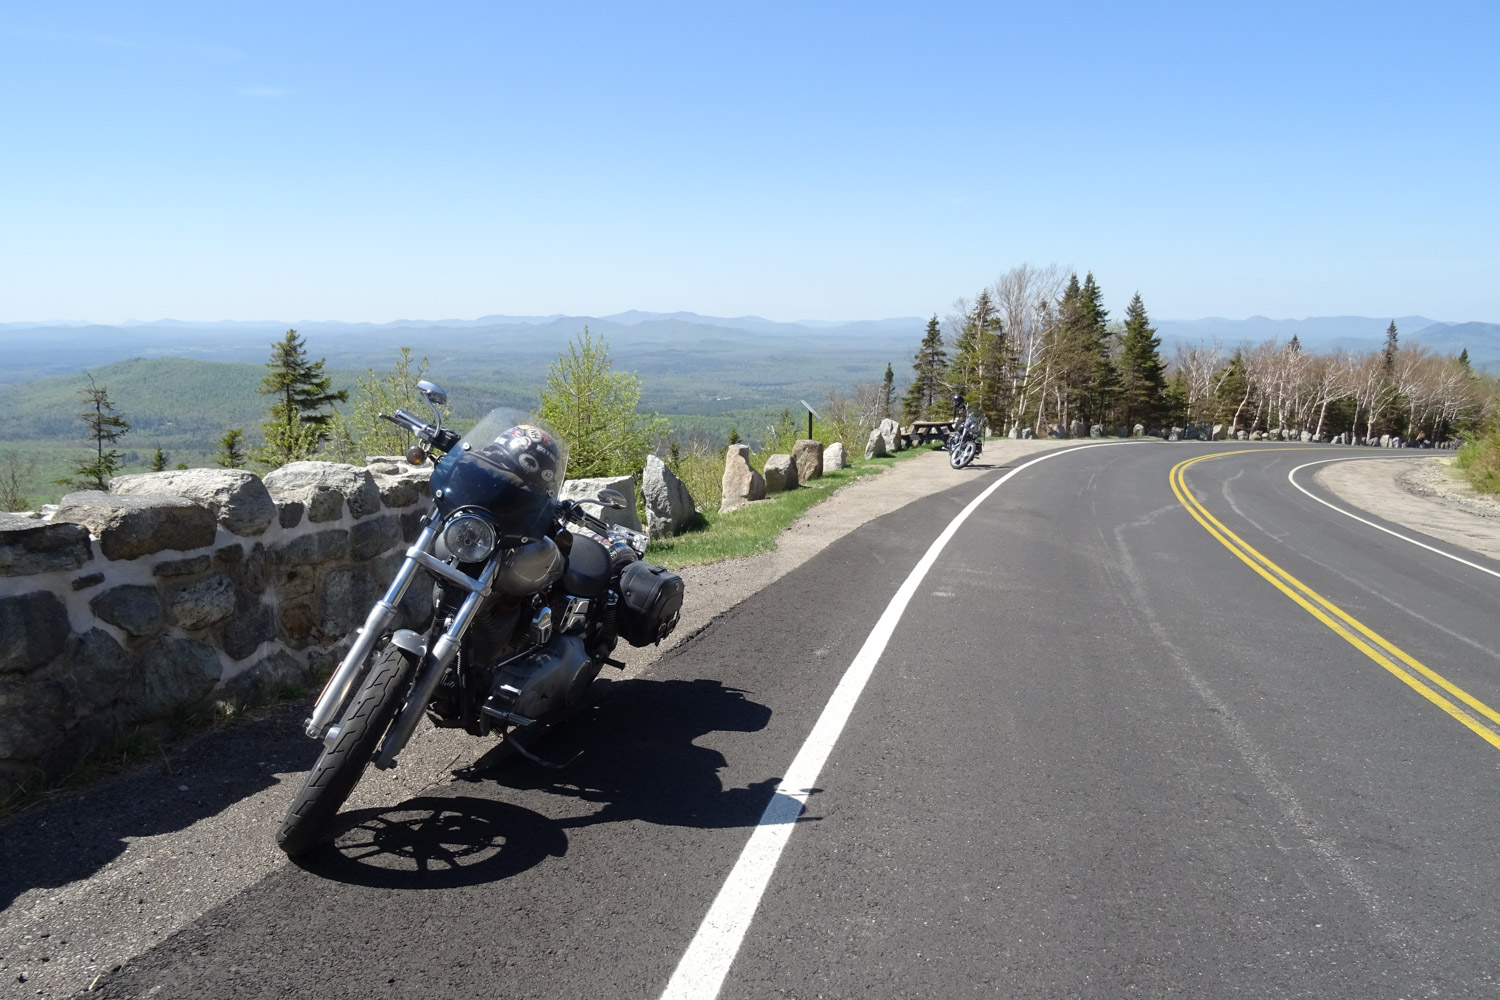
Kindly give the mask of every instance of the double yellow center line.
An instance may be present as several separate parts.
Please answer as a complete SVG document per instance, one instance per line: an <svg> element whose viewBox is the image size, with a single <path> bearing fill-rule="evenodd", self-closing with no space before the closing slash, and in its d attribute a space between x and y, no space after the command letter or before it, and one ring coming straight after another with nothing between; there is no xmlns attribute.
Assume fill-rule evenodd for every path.
<svg viewBox="0 0 1500 1000"><path fill-rule="evenodd" d="M1198 463L1245 452L1231 451L1205 455L1183 461L1173 467L1169 477L1174 494L1188 511L1207 531L1253 570L1347 642L1495 747L1500 750L1500 713L1452 683L1399 648L1317 593L1255 549L1216 519L1192 494L1185 481L1185 470Z"/></svg>

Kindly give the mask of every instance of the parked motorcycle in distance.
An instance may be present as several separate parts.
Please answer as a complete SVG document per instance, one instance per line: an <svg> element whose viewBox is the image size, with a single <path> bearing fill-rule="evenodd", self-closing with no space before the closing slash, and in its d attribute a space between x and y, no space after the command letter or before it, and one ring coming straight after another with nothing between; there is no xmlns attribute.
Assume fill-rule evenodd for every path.
<svg viewBox="0 0 1500 1000"><path fill-rule="evenodd" d="M636 647L658 642L676 628L685 589L679 576L643 560L648 538L639 532L606 523L573 501L556 499L568 464L566 443L542 423L518 410L496 408L463 437L443 428L438 408L448 397L439 387L423 380L418 387L434 413L433 424L402 410L381 417L412 431L420 442L407 455L416 464L443 452L432 473L432 504L390 587L352 637L352 645L315 703L305 733L325 746L275 836L280 847L294 859L332 838L334 818L369 764L390 769L424 716L440 727L459 727L476 736L498 735L503 739L549 721L581 702L603 665L624 666L610 656L620 637ZM391 628L409 587L432 580L432 622L425 632ZM595 499L603 507L624 508L624 496L608 489ZM522 756L537 757L512 741Z"/></svg>
<svg viewBox="0 0 1500 1000"><path fill-rule="evenodd" d="M947 446L950 458L950 466L955 469L963 468L972 462L982 452L983 416L977 407L973 407L956 429L950 435Z"/></svg>

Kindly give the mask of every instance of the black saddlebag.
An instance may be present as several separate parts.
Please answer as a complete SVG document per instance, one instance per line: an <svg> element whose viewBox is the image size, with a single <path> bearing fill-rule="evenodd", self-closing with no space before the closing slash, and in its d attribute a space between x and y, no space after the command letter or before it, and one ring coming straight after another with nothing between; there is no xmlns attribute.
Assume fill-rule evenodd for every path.
<svg viewBox="0 0 1500 1000"><path fill-rule="evenodd" d="M677 624L684 595L684 584L680 576L662 567L642 561L629 564L622 573L620 583L621 599L617 614L618 633L633 646L640 647L656 643L670 634Z"/></svg>

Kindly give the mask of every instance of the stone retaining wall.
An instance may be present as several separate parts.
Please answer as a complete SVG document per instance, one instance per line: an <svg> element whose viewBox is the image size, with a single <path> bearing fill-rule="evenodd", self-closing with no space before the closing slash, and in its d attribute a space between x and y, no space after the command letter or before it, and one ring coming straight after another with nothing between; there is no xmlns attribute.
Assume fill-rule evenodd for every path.
<svg viewBox="0 0 1500 1000"><path fill-rule="evenodd" d="M239 470L195 470L120 477L109 491L73 493L42 515L0 514L0 799L26 779L55 776L132 727L161 727L215 701L250 701L271 696L288 684L313 684L333 668L350 634L386 588L419 526L430 467L415 469L397 460L371 460L368 468L319 462L294 463L260 478ZM401 627L420 627L430 604L430 590L415 584L401 610Z"/></svg>

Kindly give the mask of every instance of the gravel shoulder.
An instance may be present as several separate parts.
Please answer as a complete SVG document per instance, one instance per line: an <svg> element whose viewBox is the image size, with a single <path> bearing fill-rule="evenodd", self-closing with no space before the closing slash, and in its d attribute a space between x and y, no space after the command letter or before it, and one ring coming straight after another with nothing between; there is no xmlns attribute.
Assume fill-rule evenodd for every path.
<svg viewBox="0 0 1500 1000"><path fill-rule="evenodd" d="M1500 499L1477 494L1451 470L1451 456L1411 460L1372 459L1334 462L1322 467L1314 476L1317 482L1347 504L1392 522L1492 558L1500 559Z"/></svg>

